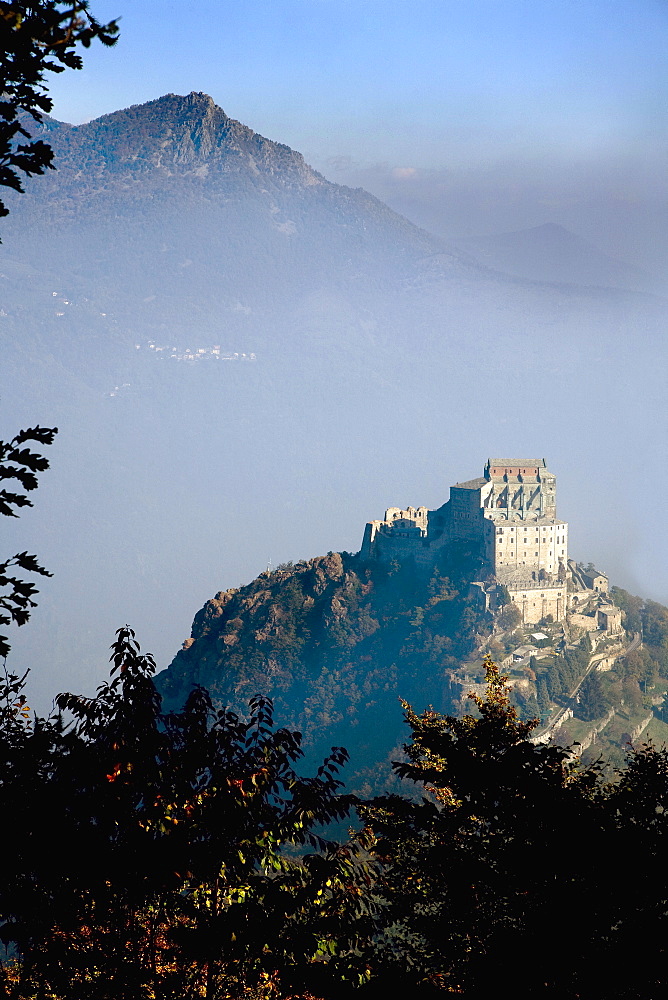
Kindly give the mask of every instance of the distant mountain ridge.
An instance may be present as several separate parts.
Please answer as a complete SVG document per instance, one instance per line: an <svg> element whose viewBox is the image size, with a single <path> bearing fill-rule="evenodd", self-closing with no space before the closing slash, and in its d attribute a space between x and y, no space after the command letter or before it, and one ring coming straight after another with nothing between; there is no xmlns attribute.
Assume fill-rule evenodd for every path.
<svg viewBox="0 0 668 1000"><path fill-rule="evenodd" d="M10 268L39 261L45 275L33 282L31 295L47 309L52 287L63 286L69 302L85 299L106 328L119 347L153 338L186 341L194 321L204 341L222 341L224 349L254 351L279 335L284 303L291 312L314 294L343 296L356 312L365 307L360 299L383 290L392 296L402 283L419 275L423 261L444 261L449 274L476 281L480 269L361 189L345 188L327 181L288 146L264 138L228 116L204 93L170 95L76 126L45 122L57 169L28 183L28 197L14 198L5 231ZM55 324L54 336L62 341L65 324ZM291 320L293 339L304 319ZM26 301L23 287L16 287L18 301ZM17 334L24 349L26 327Z"/></svg>
<svg viewBox="0 0 668 1000"><path fill-rule="evenodd" d="M309 190L329 205L338 225L345 225L360 241L370 223L392 231L383 235L402 242L404 263L413 255L427 257L446 253L449 270L455 262L464 270L477 267L535 281L656 291L651 275L602 253L584 239L552 222L524 230L459 240L447 247L443 240L414 225L361 188L351 189L332 183L307 164L302 154L281 143L268 139L227 115L208 94L194 91L184 96L170 93L149 102L121 109L75 127L46 116L40 126L28 118L24 123L33 134L44 133L54 149L57 170L31 184L32 206L18 199L14 211L33 208L50 216L53 223L68 219L83 202L90 209L120 198L126 206L172 193L184 201L252 197L266 202L277 230L291 237L299 234L299 222L281 217L286 197L307 195Z"/></svg>
<svg viewBox="0 0 668 1000"><path fill-rule="evenodd" d="M585 239L557 224L549 222L535 227L483 237L465 239L457 242L480 262L499 271L529 280L564 283L574 285L608 287L654 292L666 288L658 279L641 269L603 253Z"/></svg>
<svg viewBox="0 0 668 1000"><path fill-rule="evenodd" d="M131 207L138 211L138 203L161 198L158 209L165 211L167 202L176 197L182 208L205 201L209 210L229 214L233 206L229 200L244 199L244 211L249 212L248 198L264 209L265 221L285 237L300 236L303 211L294 201L306 198L310 209L318 207L324 215L320 224L345 228L345 237L354 236L360 250L390 226L392 240L405 244L402 251L418 256L445 250L441 240L419 229L362 189L350 189L329 182L306 163L302 154L281 143L269 140L229 117L208 95L194 92L184 97L169 94L150 102L114 112L76 127L50 120L44 125L55 153L55 170L31 185L30 204L19 201L14 210L48 214L54 224L72 217L82 203L97 216L103 207L119 199L122 216ZM286 211L295 219L283 218Z"/></svg>
<svg viewBox="0 0 668 1000"><path fill-rule="evenodd" d="M347 310L369 311L369 297L393 302L382 324L403 326L416 309L441 312L443 293L451 300L450 317L488 307L501 297L536 299L536 294L507 263L512 247L501 261L488 250L475 259L475 247L456 249L402 217L361 188L352 189L329 182L287 145L265 138L229 116L205 93L193 92L185 96L169 94L147 103L122 109L75 127L46 118L41 128L54 148L56 169L28 183L29 197L14 197L4 243L19 265L44 260L43 247L50 247L44 285L54 284L53 262L72 298L84 296L99 315L116 320L113 336L128 343L162 335L160 331L175 327L174 335L186 337L192 319L231 349L256 350L259 339L248 340L241 316L259 310L271 315L274 331L284 301L300 308L306 296L344 294ZM562 276L544 263L542 281L558 281ZM421 296L421 304L396 301L404 291ZM546 256L530 249L523 254L539 261ZM231 332L229 340L220 329L221 315Z"/></svg>

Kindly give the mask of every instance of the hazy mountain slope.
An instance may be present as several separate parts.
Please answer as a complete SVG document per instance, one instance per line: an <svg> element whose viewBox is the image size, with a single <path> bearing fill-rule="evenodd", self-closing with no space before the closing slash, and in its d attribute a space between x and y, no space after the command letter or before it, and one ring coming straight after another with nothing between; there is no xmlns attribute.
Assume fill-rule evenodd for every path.
<svg viewBox="0 0 668 1000"><path fill-rule="evenodd" d="M594 286L649 292L655 292L666 286L656 278L638 268L604 254L589 242L555 223L547 223L529 229L458 241L459 245L488 266L504 273L527 279L545 282L560 282L573 285Z"/></svg>
<svg viewBox="0 0 668 1000"><path fill-rule="evenodd" d="M50 257L69 264L63 276L84 282L103 312L120 311L136 329L168 320L171 327L192 324L192 304L212 322L211 314L237 305L273 308L277 301L323 286L334 289L346 283L398 279L407 264L444 249L441 243L400 217L366 192L332 185L305 164L302 155L260 136L226 116L206 95L192 94L183 99L171 94L147 105L130 108L76 128L63 128L50 134L59 170L30 185L30 198L16 200L5 240L10 252L34 263L48 245Z"/></svg>
<svg viewBox="0 0 668 1000"><path fill-rule="evenodd" d="M295 307L310 310L305 325L324 326L312 297L336 295L355 311L372 310L371 318L398 327L388 331L388 343L395 342L427 306L426 323L432 322L425 291L440 310L444 294L453 320L464 323L505 297L524 312L547 300L559 311L572 292L538 289L508 281L445 246L365 192L330 184L308 166L299 153L262 137L229 118L207 95L194 93L184 98L173 95L117 112L76 128L48 123L59 169L29 183L29 197L16 198L6 228L5 247L11 263L30 268L31 305L53 344L78 350L82 337L107 350L151 338L213 337L231 349L300 343L302 331L294 319ZM34 324L12 325L12 307L21 312L26 289L10 285L3 290L11 322L4 324L9 340L14 336L24 351ZM332 315L334 330L321 333L337 349L358 339L347 321L342 329ZM48 311L60 312L54 290L68 300L68 319L78 311L72 324L54 322ZM284 316L293 332L279 332ZM600 309L601 297L593 296L591 308ZM557 270L548 280L563 280Z"/></svg>
<svg viewBox="0 0 668 1000"><path fill-rule="evenodd" d="M564 515L578 523L573 542L627 586L662 597L668 590L659 506L639 511L636 484L650 477L658 497L668 490L665 466L654 459L665 435L665 302L638 293L525 281L501 274L444 245L366 193L331 184L311 169L299 154L231 120L206 95L168 96L77 127L47 122L60 169L30 182L3 222L0 252L1 421L9 433L22 424L57 424L62 428L33 510L15 528L14 550L37 551L56 576L43 584L37 616L15 646L16 664L41 668L44 689L93 686L105 673L104 652L117 626L129 621L162 663L168 662L206 595L255 577L266 564L330 549L357 549L365 521L392 503L442 504L450 482L475 475L490 452L547 454L564 487ZM605 473L604 454L625 472L603 496L590 484Z"/></svg>

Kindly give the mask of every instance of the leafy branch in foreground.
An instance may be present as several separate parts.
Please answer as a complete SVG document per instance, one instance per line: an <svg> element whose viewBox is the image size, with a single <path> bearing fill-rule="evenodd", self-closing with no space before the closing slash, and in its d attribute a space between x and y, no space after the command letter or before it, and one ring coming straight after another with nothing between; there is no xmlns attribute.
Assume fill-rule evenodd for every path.
<svg viewBox="0 0 668 1000"><path fill-rule="evenodd" d="M52 444L58 428L45 428L37 426L20 431L10 442L0 441L0 515L18 517L17 509L33 506L27 494L38 487L37 475L49 467L48 459L24 445L30 441L45 446ZM49 572L39 564L36 556L25 551L16 554L0 564L0 626L6 626L13 622L20 627L28 621L31 611L36 605L33 599L38 592L36 586L15 571L51 576ZM10 649L6 635L0 635L0 657L6 657ZM15 481L10 490L4 486L9 481Z"/></svg>
<svg viewBox="0 0 668 1000"><path fill-rule="evenodd" d="M33 139L25 127L25 116L31 116L36 123L42 122L42 114L51 112L53 102L47 93L44 79L47 72L59 73L67 69L81 69L83 60L76 50L79 45L87 48L96 37L106 46L113 45L117 41L118 27L115 21L102 25L90 13L88 0L69 0L63 3L56 0L1 0L0 5L0 155L0 185L22 192L21 173L28 175L40 174L52 167L53 151L46 141ZM9 214L6 206L0 200L0 217Z"/></svg>

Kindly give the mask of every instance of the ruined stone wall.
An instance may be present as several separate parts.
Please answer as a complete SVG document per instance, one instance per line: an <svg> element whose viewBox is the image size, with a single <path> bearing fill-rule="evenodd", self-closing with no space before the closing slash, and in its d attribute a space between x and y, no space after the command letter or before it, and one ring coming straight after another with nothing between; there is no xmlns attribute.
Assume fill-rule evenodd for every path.
<svg viewBox="0 0 668 1000"><path fill-rule="evenodd" d="M397 508L388 508L385 519L367 523L360 552L362 559L376 559L387 562L397 559L402 560L411 558L421 565L433 562L434 554L430 551L431 546L426 536L427 530L428 511L426 507L401 509Z"/></svg>
<svg viewBox="0 0 668 1000"><path fill-rule="evenodd" d="M385 513L384 524L391 525L397 522L410 522L425 532L427 531L428 513L428 509L424 506L416 508L410 507L403 509L395 507L388 508Z"/></svg>
<svg viewBox="0 0 668 1000"><path fill-rule="evenodd" d="M484 517L482 506L483 499L481 495L485 487L474 489L457 486L452 486L450 490L448 529L451 539L461 541L480 541L483 529L483 521Z"/></svg>
<svg viewBox="0 0 668 1000"><path fill-rule="evenodd" d="M380 531L376 536L374 544L374 557L384 562L390 562L395 559L402 561L412 559L419 565L429 566L433 562L434 556L427 539L413 536L409 537L394 533L387 533Z"/></svg>

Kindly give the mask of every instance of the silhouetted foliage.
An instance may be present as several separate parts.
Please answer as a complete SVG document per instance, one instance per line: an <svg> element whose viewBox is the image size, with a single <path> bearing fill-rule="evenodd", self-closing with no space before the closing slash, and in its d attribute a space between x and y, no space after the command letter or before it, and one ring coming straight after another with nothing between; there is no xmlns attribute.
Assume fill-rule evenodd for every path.
<svg viewBox="0 0 668 1000"><path fill-rule="evenodd" d="M0 933L11 954L3 973L18 998L51 993L59 998L88 998L221 996L236 984L300 982L313 964L311 979L359 977L358 938L364 933L371 902L359 888L370 883L371 869L354 844L340 845L323 840L316 829L347 814L353 801L340 793L339 771L348 755L336 747L311 779L299 777L293 766L302 754L299 733L273 727L271 701L253 698L247 721L224 709L215 710L205 690L196 687L182 712L161 716L151 657L141 655L131 630L124 628L112 648L112 677L92 699L63 693L56 702L74 721L66 728L60 717L37 721L33 728L11 709L3 714L3 769L0 784L3 814L12 817L0 887Z"/></svg>
<svg viewBox="0 0 668 1000"><path fill-rule="evenodd" d="M31 721L22 699L22 678L9 678L0 692L0 806L10 818L0 880L0 937L8 949L0 971L0 995L21 1000L38 996L88 1000L146 997L240 997L250 987L258 997L303 994L334 998L359 985L363 996L427 996L439 989L478 999L493 994L510 955L520 956L523 996L644 999L659 994L664 972L668 890L664 859L668 822L668 752L645 746L630 752L628 766L611 785L603 780L600 766L577 767L567 749L531 744L532 723L519 721L506 680L488 658L486 696L472 696L477 713L458 718L404 710L413 735L395 772L424 791L421 801L391 794L357 805L366 826L359 838L343 845L324 840L317 829L344 816L356 800L340 794L339 769L348 755L337 747L312 778L301 778L293 768L301 753L299 734L273 726L271 702L254 698L248 719L213 706L206 690L196 686L182 711L163 715L152 678L154 666L126 627L112 647L112 677L91 699L65 693L57 698L63 716ZM618 956L642 955L642 961L618 963Z"/></svg>
<svg viewBox="0 0 668 1000"><path fill-rule="evenodd" d="M664 977L668 884L662 859L668 827L668 753L648 746L630 754L628 766L612 786L603 782L600 766L575 767L568 750L530 743L531 723L521 722L510 702L507 680L488 659L486 698L472 697L479 714L456 719L428 712L420 717L405 706L413 740L405 748L408 762L394 765L398 772L425 790L420 804L393 795L367 802L363 812L385 870L375 890L381 902L382 921L370 961L378 994L426 995L436 988L480 998L498 994L500 982L516 968L519 994L529 997L645 998L659 994ZM618 961L631 954L640 957L638 962Z"/></svg>
<svg viewBox="0 0 668 1000"><path fill-rule="evenodd" d="M18 517L17 509L33 506L27 494L38 487L37 474L48 468L49 461L41 455L23 446L28 442L36 442L42 445L50 445L53 441L58 428L43 428L39 426L20 431L10 442L0 441L0 515ZM22 571L48 576L52 575L38 563L36 556L25 551L16 554L0 564L0 625L5 626L13 622L19 626L25 624L30 615L30 610L36 606L33 598L38 592L34 585L16 571ZM6 657L10 649L6 635L0 635L0 657ZM16 481L11 490L4 487L8 481Z"/></svg>
<svg viewBox="0 0 668 1000"><path fill-rule="evenodd" d="M43 139L33 139L26 129L27 115L39 124L43 113L51 112L52 102L46 91L44 80L47 72L59 73L67 69L81 69L83 60L76 50L79 44L86 47L96 38L106 45L113 45L117 39L118 28L116 23L100 24L90 13L88 0L32 0L12 0L6 2L0 4L0 185L23 191L20 175L41 174L52 165L53 151ZM9 214L6 206L0 200L0 217Z"/></svg>

